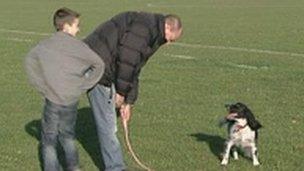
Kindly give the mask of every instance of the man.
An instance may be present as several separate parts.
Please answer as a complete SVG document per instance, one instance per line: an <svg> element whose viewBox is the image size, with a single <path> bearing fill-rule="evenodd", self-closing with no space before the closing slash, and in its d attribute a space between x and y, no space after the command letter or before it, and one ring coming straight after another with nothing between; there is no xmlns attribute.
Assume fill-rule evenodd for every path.
<svg viewBox="0 0 304 171"><path fill-rule="evenodd" d="M106 65L105 73L97 85L93 89L88 92L88 96L95 118L101 151L104 161L106 171L120 171L126 169L124 164L119 142L116 135L117 128L116 123L116 114L115 107L119 108L122 118L127 121L130 119L132 107L137 98L138 92L138 79L141 69L153 53L163 44L173 42L181 36L182 32L182 28L180 18L175 15L167 15L139 12L124 12L113 17L113 18L97 27L96 30L85 38L84 42L103 59Z"/></svg>
<svg viewBox="0 0 304 171"><path fill-rule="evenodd" d="M45 99L45 103L41 123L41 140L43 164L44 171L57 171L62 170L58 161L56 148L58 139L65 153L67 171L79 171L78 153L74 144L75 132L75 126L77 114L77 106L80 95L95 85L101 77L104 71L104 64L100 57L81 41L75 38L79 30L79 18L80 14L67 8L61 8L56 11L53 17L53 22L57 32L49 38L40 42L37 46L32 49L26 57L25 64L26 70L30 81L35 88L42 94Z"/></svg>

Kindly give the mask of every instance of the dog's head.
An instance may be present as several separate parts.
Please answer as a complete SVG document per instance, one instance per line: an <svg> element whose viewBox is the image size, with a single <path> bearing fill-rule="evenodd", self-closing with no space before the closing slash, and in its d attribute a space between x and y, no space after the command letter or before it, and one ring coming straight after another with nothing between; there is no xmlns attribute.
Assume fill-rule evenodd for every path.
<svg viewBox="0 0 304 171"><path fill-rule="evenodd" d="M244 120L252 130L257 130L263 126L255 119L255 118L252 112L251 111L245 104L238 102L238 103L226 105L224 106L226 107L228 111L228 115L226 117L227 120L239 121Z"/></svg>

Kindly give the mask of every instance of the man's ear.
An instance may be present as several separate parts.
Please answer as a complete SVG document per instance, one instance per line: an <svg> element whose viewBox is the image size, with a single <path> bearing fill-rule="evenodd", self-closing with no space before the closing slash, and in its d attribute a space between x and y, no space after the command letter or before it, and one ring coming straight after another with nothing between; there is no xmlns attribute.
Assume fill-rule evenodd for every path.
<svg viewBox="0 0 304 171"><path fill-rule="evenodd" d="M170 24L169 26L166 22L165 25L165 30L170 31L171 29Z"/></svg>

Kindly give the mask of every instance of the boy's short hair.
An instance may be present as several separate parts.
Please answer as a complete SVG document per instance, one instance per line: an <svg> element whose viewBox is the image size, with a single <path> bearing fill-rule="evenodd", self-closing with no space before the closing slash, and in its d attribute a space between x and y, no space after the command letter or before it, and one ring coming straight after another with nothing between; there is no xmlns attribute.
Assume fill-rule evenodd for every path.
<svg viewBox="0 0 304 171"><path fill-rule="evenodd" d="M182 27L182 25L180 17L176 16L178 15L171 14L169 14L165 16L165 23L172 27L172 28L176 30L180 30Z"/></svg>
<svg viewBox="0 0 304 171"><path fill-rule="evenodd" d="M69 23L67 24L71 24L73 23L75 18L79 18L80 16L81 15L77 12L65 7L59 9L54 13L53 20L53 24L55 28L57 31L61 31L63 28L64 24Z"/></svg>

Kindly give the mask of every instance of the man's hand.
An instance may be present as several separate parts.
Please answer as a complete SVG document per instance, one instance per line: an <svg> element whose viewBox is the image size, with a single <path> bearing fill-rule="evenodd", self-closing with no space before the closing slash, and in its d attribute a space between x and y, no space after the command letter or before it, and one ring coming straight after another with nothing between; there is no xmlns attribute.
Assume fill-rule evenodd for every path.
<svg viewBox="0 0 304 171"><path fill-rule="evenodd" d="M122 104L123 104L125 99L124 96L120 95L121 94L116 93L115 102L116 108L121 108Z"/></svg>
<svg viewBox="0 0 304 171"><path fill-rule="evenodd" d="M130 120L132 112L132 106L129 104L123 104L122 106L121 104L120 113L123 120L124 121L128 122Z"/></svg>

